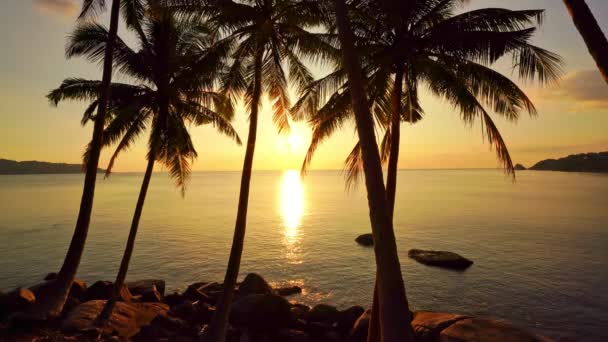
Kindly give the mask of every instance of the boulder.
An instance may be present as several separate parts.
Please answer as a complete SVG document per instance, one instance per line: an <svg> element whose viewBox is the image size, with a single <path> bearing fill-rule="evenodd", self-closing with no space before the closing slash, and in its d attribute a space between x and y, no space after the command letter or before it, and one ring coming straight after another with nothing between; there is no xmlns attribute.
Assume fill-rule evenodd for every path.
<svg viewBox="0 0 608 342"><path fill-rule="evenodd" d="M127 286L132 295L142 295L147 292L151 291L154 286L161 296L164 296L165 292L166 284L164 280L154 279L147 279L143 280L140 280L132 282L127 282Z"/></svg>
<svg viewBox="0 0 608 342"><path fill-rule="evenodd" d="M339 331L344 334L347 334L353 327L355 323L358 319L365 311L364 307L358 306L354 306L340 312L337 323L336 328Z"/></svg>
<svg viewBox="0 0 608 342"><path fill-rule="evenodd" d="M291 306L287 300L280 296L272 294L256 294L243 297L233 303L230 315L230 322L237 327L244 327L253 330L275 329L289 327L293 324L295 320L291 313Z"/></svg>
<svg viewBox="0 0 608 342"><path fill-rule="evenodd" d="M168 295L164 297L163 302L167 304L171 307L175 306L183 302L183 301L187 299L181 294L177 292Z"/></svg>
<svg viewBox="0 0 608 342"><path fill-rule="evenodd" d="M331 325L336 322L340 319L340 312L334 307L329 305L323 304L318 304L312 308L309 312L307 316L307 321L312 322L326 323Z"/></svg>
<svg viewBox="0 0 608 342"><path fill-rule="evenodd" d="M452 252L412 249L408 252L408 256L418 262L426 265L458 270L463 270L471 266L474 262L457 254Z"/></svg>
<svg viewBox="0 0 608 342"><path fill-rule="evenodd" d="M36 301L36 297L32 291L26 288L17 288L11 292L4 294L0 294L0 316L6 314L12 313L20 310L32 304Z"/></svg>
<svg viewBox="0 0 608 342"><path fill-rule="evenodd" d="M161 293L157 290L155 285L153 285L152 288L146 290L141 292L137 295L141 296L141 297L140 301L145 302L155 302L157 303L162 302L162 297Z"/></svg>
<svg viewBox="0 0 608 342"><path fill-rule="evenodd" d="M79 300L82 300L87 289L87 286L85 282L81 280L77 279L76 278L73 282L69 292L69 297L72 297Z"/></svg>
<svg viewBox="0 0 608 342"><path fill-rule="evenodd" d="M363 246L373 246L374 244L373 235L370 233L366 233L368 234L363 234L357 237L355 240L357 243Z"/></svg>
<svg viewBox="0 0 608 342"><path fill-rule="evenodd" d="M292 305L291 312L295 320L306 320L309 310L310 312L310 307L300 304L294 304L296 305Z"/></svg>
<svg viewBox="0 0 608 342"><path fill-rule="evenodd" d="M424 311L414 312L412 323L412 327L415 335L418 342L432 342L436 341L441 331L458 321L469 318L469 316L460 315L448 313L441 313Z"/></svg>
<svg viewBox="0 0 608 342"><path fill-rule="evenodd" d="M272 294L273 290L271 286L266 282L266 280L257 274L253 273L249 273L245 278L238 288L239 290L239 296L243 297L246 296L256 294Z"/></svg>
<svg viewBox="0 0 608 342"><path fill-rule="evenodd" d="M348 339L349 342L366 342L368 334L369 324L371 317L371 310L366 310L357 320L354 324L349 334Z"/></svg>
<svg viewBox="0 0 608 342"><path fill-rule="evenodd" d="M315 342L315 340L306 333L302 331L294 329L280 329L275 335L273 341L294 342Z"/></svg>
<svg viewBox="0 0 608 342"><path fill-rule="evenodd" d="M114 310L107 324L103 329L103 333L110 334L116 333L123 338L129 338L137 334L141 327L147 325L160 314L165 314L168 310L168 305L157 303L135 303L117 302ZM83 332L99 329L94 322L106 303L106 300L93 300L84 303L73 309L62 322L62 329L69 332Z"/></svg>
<svg viewBox="0 0 608 342"><path fill-rule="evenodd" d="M113 285L112 282L106 281L98 281L94 283L94 284L87 288L83 296L83 301L100 300L107 300L111 298L113 289ZM132 300L132 296L127 286L124 283L121 289L118 301L123 301L127 302Z"/></svg>
<svg viewBox="0 0 608 342"><path fill-rule="evenodd" d="M287 287L279 288L275 290L275 293L282 296L288 296L302 293L302 288L298 286L290 286L292 287Z"/></svg>
<svg viewBox="0 0 608 342"><path fill-rule="evenodd" d="M439 341L454 342L489 341L498 342L550 342L551 340L547 338L533 334L525 330L516 327L507 322L481 318L465 318L454 323L441 331Z"/></svg>

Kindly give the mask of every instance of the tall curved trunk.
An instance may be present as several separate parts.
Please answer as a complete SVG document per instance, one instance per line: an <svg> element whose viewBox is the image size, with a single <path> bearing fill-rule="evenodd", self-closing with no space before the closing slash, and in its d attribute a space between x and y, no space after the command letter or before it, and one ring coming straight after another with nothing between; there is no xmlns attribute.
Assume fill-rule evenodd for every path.
<svg viewBox="0 0 608 342"><path fill-rule="evenodd" d="M390 220L393 221L396 192L397 177L399 153L401 114L401 107L404 72L402 65L398 65L396 70L394 87L392 99L392 112L390 130L391 137L390 142L391 142L387 173L387 184L386 189ZM372 311L372 316L370 322L368 333L368 342L382 341L382 335L380 327L381 322L378 297L377 283L374 288Z"/></svg>
<svg viewBox="0 0 608 342"><path fill-rule="evenodd" d="M605 36L589 8L584 0L563 0L573 20L576 27L580 33L584 40L590 53L594 59L606 83L608 83L608 41Z"/></svg>
<svg viewBox="0 0 608 342"><path fill-rule="evenodd" d="M126 246L117 276L113 287L112 296L107 302L102 311L97 319L97 323L101 325L105 324L111 315L119 296L125 281L134 247L140 220L154 166L155 160L154 156L148 156L148 162L144 177L137 202Z"/></svg>
<svg viewBox="0 0 608 342"><path fill-rule="evenodd" d="M413 340L413 334L410 323L409 309L399 261L394 233L384 184L380 157L374 131L374 124L367 102L367 97L364 90L360 61L354 46L354 38L350 27L345 0L335 0L335 5L339 39L341 44L344 65L350 83L353 108L362 152L363 166L370 213L378 279L378 299L380 310L382 336L384 342L404 342Z"/></svg>
<svg viewBox="0 0 608 342"><path fill-rule="evenodd" d="M99 160L103 139L104 122L106 117L108 103L110 96L110 87L112 76L113 52L118 28L120 0L112 0L109 34L105 50L103 74L99 98L99 102L90 145L90 154L86 166L86 172L78 217L70 245L57 279L42 287L36 295L39 299L38 304L25 316L40 319L55 317L60 314L78 269L84 249L88 233L93 204Z"/></svg>
<svg viewBox="0 0 608 342"><path fill-rule="evenodd" d="M256 142L259 108L262 90L262 71L263 51L263 47L259 47L255 57L254 66L254 80L248 138L242 174L237 215L231 250L227 269L223 285L223 292L216 307L216 311L210 325L210 330L207 337L203 337L202 340L214 342L225 342L229 315L240 266L246 230L248 204L253 160Z"/></svg>

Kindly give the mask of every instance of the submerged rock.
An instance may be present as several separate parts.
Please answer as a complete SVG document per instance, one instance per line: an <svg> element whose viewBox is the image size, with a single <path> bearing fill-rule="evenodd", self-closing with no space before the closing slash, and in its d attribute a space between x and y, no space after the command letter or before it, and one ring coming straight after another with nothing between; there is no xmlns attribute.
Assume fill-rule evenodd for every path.
<svg viewBox="0 0 608 342"><path fill-rule="evenodd" d="M281 296L288 296L296 294L302 293L302 288L298 286L290 286L292 287L287 287L279 288L275 290L275 293Z"/></svg>
<svg viewBox="0 0 608 342"><path fill-rule="evenodd" d="M363 234L357 237L355 240L357 243L363 246L372 246L374 245L373 236L371 233L366 233L368 234Z"/></svg>
<svg viewBox="0 0 608 342"><path fill-rule="evenodd" d="M457 254L452 252L411 249L408 253L408 257L409 257L425 265L441 267L450 269L463 270L471 266L474 262Z"/></svg>

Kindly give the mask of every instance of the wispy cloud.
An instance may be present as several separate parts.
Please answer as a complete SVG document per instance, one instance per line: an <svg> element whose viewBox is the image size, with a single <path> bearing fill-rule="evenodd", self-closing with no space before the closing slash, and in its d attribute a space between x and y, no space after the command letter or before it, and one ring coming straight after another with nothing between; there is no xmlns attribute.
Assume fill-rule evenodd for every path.
<svg viewBox="0 0 608 342"><path fill-rule="evenodd" d="M569 102L568 111L575 112L591 109L608 109L608 87L598 71L593 68L588 70L579 70L568 73L557 86L543 90L539 95L541 99L553 101L560 101Z"/></svg>
<svg viewBox="0 0 608 342"><path fill-rule="evenodd" d="M78 11L79 7L77 1L71 0L34 0L33 2L34 8L38 10L55 16L59 16L63 18L74 18Z"/></svg>

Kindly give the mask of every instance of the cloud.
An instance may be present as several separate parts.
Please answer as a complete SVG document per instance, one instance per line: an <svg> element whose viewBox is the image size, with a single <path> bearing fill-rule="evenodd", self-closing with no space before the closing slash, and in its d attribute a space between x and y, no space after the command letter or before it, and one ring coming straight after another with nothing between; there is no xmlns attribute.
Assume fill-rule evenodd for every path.
<svg viewBox="0 0 608 342"><path fill-rule="evenodd" d="M597 69L590 69L588 70L579 70L571 72L565 75L558 85L544 90L539 94L540 98L544 100L569 102L568 111L573 112L589 109L608 109L608 87Z"/></svg>
<svg viewBox="0 0 608 342"><path fill-rule="evenodd" d="M79 7L77 2L73 0L34 0L34 7L38 10L52 15L59 16L65 18L74 18L78 11Z"/></svg>

